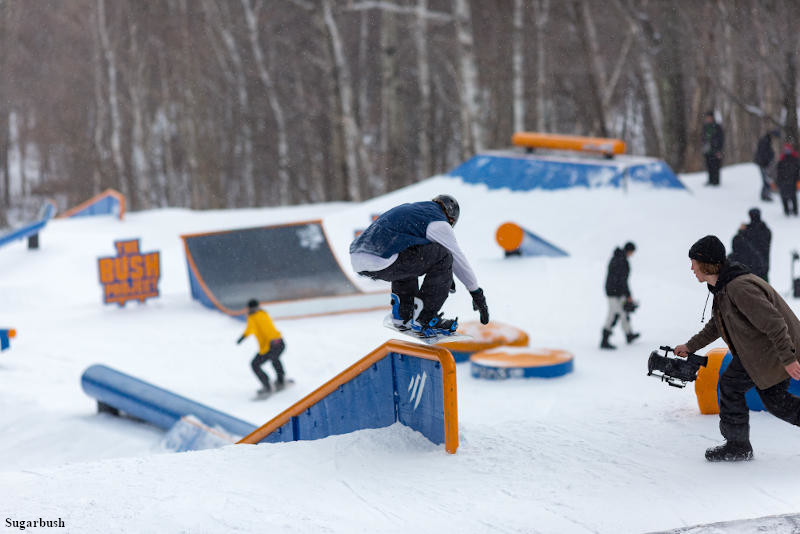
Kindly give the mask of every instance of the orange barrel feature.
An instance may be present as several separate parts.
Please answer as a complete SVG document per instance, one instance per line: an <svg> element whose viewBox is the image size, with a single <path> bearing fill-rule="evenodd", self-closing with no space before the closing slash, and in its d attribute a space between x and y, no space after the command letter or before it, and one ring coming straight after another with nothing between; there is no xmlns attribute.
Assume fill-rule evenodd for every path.
<svg viewBox="0 0 800 534"><path fill-rule="evenodd" d="M512 252L518 250L522 244L524 237L524 231L522 227L512 222L506 222L499 226L496 232L496 242L507 252Z"/></svg>
<svg viewBox="0 0 800 534"><path fill-rule="evenodd" d="M9 329L8 334L9 338L15 338L16 336L16 330L12 328L13 329Z"/></svg>
<svg viewBox="0 0 800 534"><path fill-rule="evenodd" d="M510 325L493 321L484 326L478 321L469 321L459 325L458 333L470 336L474 339L461 341L443 342L438 344L450 351L457 363L468 361L473 353L483 351L505 345L524 347L528 345L529 341L528 334L522 330Z"/></svg>
<svg viewBox="0 0 800 534"><path fill-rule="evenodd" d="M512 137L512 145L530 148L540 148L558 150L569 150L602 154L607 156L623 154L627 148L623 140L611 138L600 138L564 135L534 132L515 132Z"/></svg>
<svg viewBox="0 0 800 534"><path fill-rule="evenodd" d="M728 350L727 348L716 348L708 351L706 355L708 359L707 366L699 368L695 385L695 391L700 412L703 414L718 414L719 410L717 389L721 364Z"/></svg>
<svg viewBox="0 0 800 534"><path fill-rule="evenodd" d="M528 378L532 377L549 378L561 376L572 372L574 356L565 350L558 349L511 347L503 347L475 353L470 357L471 369L471 375L476 378L495 380L515 378Z"/></svg>

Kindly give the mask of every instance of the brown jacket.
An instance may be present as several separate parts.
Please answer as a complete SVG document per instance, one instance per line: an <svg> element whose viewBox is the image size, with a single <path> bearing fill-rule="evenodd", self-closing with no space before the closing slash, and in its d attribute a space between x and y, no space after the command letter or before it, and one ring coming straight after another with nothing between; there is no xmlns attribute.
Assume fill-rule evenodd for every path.
<svg viewBox="0 0 800 534"><path fill-rule="evenodd" d="M744 368L759 389L766 389L788 378L785 366L797 360L797 349L800 345L800 321L780 295L765 281L749 272L740 264L733 263L724 265L716 286L708 286L713 295L712 317L703 329L687 342L689 352L695 352L721 337L732 352L738 355Z"/></svg>

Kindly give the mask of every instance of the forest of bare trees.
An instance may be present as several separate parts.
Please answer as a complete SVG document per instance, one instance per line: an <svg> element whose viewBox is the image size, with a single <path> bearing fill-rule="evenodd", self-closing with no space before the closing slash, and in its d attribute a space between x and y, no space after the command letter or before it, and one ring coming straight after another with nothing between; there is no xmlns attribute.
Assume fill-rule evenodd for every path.
<svg viewBox="0 0 800 534"><path fill-rule="evenodd" d="M776 126L797 140L798 39L793 21L800 20L800 1L785 0L217 0L0 0L0 223L12 211L44 197L56 198L64 209L110 186L126 194L130 210L163 207L220 208L366 199L452 168L478 150L507 147L515 129L624 138L632 153L663 157L677 172L701 169L699 134L702 112L714 108L726 131L725 164L751 160L758 136Z"/></svg>

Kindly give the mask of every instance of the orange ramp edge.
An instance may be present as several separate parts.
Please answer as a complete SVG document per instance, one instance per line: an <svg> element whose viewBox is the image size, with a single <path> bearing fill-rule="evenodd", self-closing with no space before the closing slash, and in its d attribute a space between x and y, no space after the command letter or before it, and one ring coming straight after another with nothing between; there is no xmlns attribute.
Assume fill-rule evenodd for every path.
<svg viewBox="0 0 800 534"><path fill-rule="evenodd" d="M390 353L396 353L440 362L442 369L444 399L443 400L444 417L445 451L454 455L458 447L457 395L456 382L456 366L452 354L443 347L423 345L397 340L389 340L345 370L259 428L240 440L239 444L256 444L273 432L336 390L341 385L348 382L366 370L373 364L382 359Z"/></svg>

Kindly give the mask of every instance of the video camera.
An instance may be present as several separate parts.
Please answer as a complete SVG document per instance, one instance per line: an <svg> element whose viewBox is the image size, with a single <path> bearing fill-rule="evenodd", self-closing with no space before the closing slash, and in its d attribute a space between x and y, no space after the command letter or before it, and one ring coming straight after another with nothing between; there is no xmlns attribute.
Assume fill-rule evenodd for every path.
<svg viewBox="0 0 800 534"><path fill-rule="evenodd" d="M685 358L675 355L670 358L669 353L674 351L673 347L665 346L660 346L659 349L664 351L664 355L658 354L658 351L652 351L648 359L648 376L654 376L665 382L671 386L681 388L685 387L687 382L693 381L697 378L697 374L700 367L705 367L708 361L707 357L691 353ZM654 372L660 370L660 374Z"/></svg>
<svg viewBox="0 0 800 534"><path fill-rule="evenodd" d="M632 301L626 301L623 305L623 310L627 313L631 313L635 312L639 305L639 303L631 300Z"/></svg>

